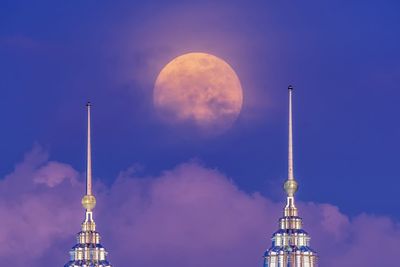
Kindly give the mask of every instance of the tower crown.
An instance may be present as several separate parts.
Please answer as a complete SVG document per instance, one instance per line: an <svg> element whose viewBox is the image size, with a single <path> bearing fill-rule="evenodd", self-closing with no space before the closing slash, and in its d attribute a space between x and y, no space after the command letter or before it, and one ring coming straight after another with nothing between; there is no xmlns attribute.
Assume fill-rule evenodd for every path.
<svg viewBox="0 0 400 267"><path fill-rule="evenodd" d="M93 218L93 210L96 204L96 199L92 192L92 176L91 153L91 115L90 117L91 105L89 101L86 106L87 108L87 159L86 182L86 193L82 200L82 205L85 210L85 218L82 224L82 229L78 234L77 239L78 243L70 251L70 261L65 264L64 267L111 267L110 263L106 260L107 253L103 246L100 243L100 235L96 230L96 225Z"/></svg>
<svg viewBox="0 0 400 267"><path fill-rule="evenodd" d="M288 86L289 96L289 107L288 130L288 177L284 184L284 189L287 195L287 202L285 207L283 216L279 220L279 230L273 234L272 241L272 246L266 251L265 256L264 267L296 267L300 266L313 267L317 266L316 258L316 254L310 247L310 238L306 232L302 229L302 218L298 216L298 211L295 205L295 200L294 196L298 188L298 184L294 178L293 157L293 135L292 102L293 86Z"/></svg>

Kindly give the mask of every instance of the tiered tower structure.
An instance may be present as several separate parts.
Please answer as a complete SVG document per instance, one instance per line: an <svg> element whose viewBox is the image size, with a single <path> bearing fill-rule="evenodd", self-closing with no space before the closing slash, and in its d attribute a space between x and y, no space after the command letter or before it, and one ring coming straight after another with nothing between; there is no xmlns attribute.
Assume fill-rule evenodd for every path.
<svg viewBox="0 0 400 267"><path fill-rule="evenodd" d="M294 196L298 188L298 185L294 177L293 164L293 140L292 107L292 101L293 87L289 85L289 119L288 128L289 132L288 139L288 177L284 185L284 189L287 195L287 201L284 210L283 217L279 219L279 230L274 233L272 237L272 245L265 253L264 267L317 267L317 255L310 247L310 238L307 232L303 230L301 217L299 217L298 210L295 205L295 200Z"/></svg>
<svg viewBox="0 0 400 267"><path fill-rule="evenodd" d="M82 225L82 230L77 235L77 243L70 251L70 261L65 264L64 267L111 267L110 263L106 260L107 252L100 243L100 236L96 229L96 225L93 218L93 210L96 204L96 199L92 193L92 179L91 156L91 117L90 113L91 109L91 105L89 101L86 106L87 106L87 161L86 184L86 193L82 200L82 204L85 210L85 219Z"/></svg>

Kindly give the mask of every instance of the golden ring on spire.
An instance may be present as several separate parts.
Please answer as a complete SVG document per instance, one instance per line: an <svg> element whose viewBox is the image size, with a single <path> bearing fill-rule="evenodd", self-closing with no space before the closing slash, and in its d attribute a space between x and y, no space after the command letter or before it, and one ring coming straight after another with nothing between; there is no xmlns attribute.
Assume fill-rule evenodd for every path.
<svg viewBox="0 0 400 267"><path fill-rule="evenodd" d="M286 192L288 196L293 197L296 192L298 188L298 185L296 181L292 179L288 179L284 184L284 189Z"/></svg>
<svg viewBox="0 0 400 267"><path fill-rule="evenodd" d="M90 211L94 209L96 205L96 198L92 195L85 195L82 199L82 205L86 210Z"/></svg>

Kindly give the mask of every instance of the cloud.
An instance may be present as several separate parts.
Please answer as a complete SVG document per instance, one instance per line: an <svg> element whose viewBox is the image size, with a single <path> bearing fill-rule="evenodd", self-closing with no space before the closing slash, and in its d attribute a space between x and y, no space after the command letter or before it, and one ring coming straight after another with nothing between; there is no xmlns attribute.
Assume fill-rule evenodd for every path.
<svg viewBox="0 0 400 267"><path fill-rule="evenodd" d="M70 166L66 164L51 161L44 166L37 170L33 178L34 183L42 184L46 184L50 188L56 186L65 180L69 180L73 184L75 183L79 174Z"/></svg>
<svg viewBox="0 0 400 267"><path fill-rule="evenodd" d="M41 147L35 146L32 151L26 154L22 163L17 164L13 172L5 177L0 183L0 257L3 264L17 266L36 266L31 263L39 260L47 251L52 250L52 245L63 238L70 237L72 233L76 232L76 228L71 222L79 223L76 219L79 215L72 207L77 206L73 203L79 199L79 188L74 181L77 174L65 165L54 162L48 162L48 155ZM47 177L51 174L52 178Z"/></svg>
<svg viewBox="0 0 400 267"><path fill-rule="evenodd" d="M282 211L283 204L274 202L257 193L249 194L240 190L231 180L218 170L209 169L195 162L186 162L155 177L137 177L134 171L122 172L110 189L97 182L95 189L98 202L95 212L95 217L104 245L110 253L109 258L115 266L211 267L225 267L262 266L262 254L270 245L270 235L278 228L277 220ZM80 205L80 199L84 191L83 177L68 164L48 160L47 152L37 146L26 154L23 161L15 166L15 170L0 181L0 258L2 263L15 266L62 266L68 259L68 250L75 242L75 234L79 231L84 212ZM382 248L389 255L395 255L400 244L400 225L389 218L364 214L351 218L340 212L337 207L329 204L299 203L300 212L305 221L305 229L311 234L313 247L320 254L320 266L329 267L337 266L346 267L354 266L375 267L392 265L393 258L382 256Z"/></svg>
<svg viewBox="0 0 400 267"><path fill-rule="evenodd" d="M257 264L263 252L264 233L264 227L274 225L274 219L270 224L266 211L271 204L257 194L248 196L232 184L218 171L206 169L195 163L187 163L165 173L149 182L145 181L139 182L129 177L119 177L110 195L120 209L114 209L112 217L117 218L113 223L121 227L114 238L117 253L113 256L119 265L126 262L136 263L137 266L154 266L162 264L166 266L245 266L250 263ZM132 188L138 188L134 194L117 194L122 190L127 190L127 183L131 184ZM123 217L118 217L119 214L127 214Z"/></svg>

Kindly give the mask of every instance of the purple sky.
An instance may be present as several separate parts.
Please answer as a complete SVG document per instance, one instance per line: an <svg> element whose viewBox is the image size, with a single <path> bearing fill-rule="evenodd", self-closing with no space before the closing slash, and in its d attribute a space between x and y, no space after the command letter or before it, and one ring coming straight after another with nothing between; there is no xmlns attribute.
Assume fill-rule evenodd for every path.
<svg viewBox="0 0 400 267"><path fill-rule="evenodd" d="M398 101L400 97L400 21L398 1L310 1L306 3L259 1L71 1L60 3L50 1L0 1L0 121L2 126L0 147L0 261L18 267L61 266L68 260L68 251L75 241L83 216L80 200L84 191L83 176L85 165L85 102L90 99L93 104L93 157L98 205L94 214L112 263L116 266L214 267L261 266L263 252L270 246L270 236L277 228L283 205L282 183L286 177L287 113L287 84L295 85L294 106L295 175L301 186L297 195L306 230L311 234L313 247L321 256L321 266L391 266L390 259L380 255L383 246L389 255L395 255L400 244L400 203L397 198L400 181L398 171L400 136ZM223 134L210 137L199 136L190 125L172 126L159 122L152 104L152 91L155 80L162 67L172 59L187 52L204 52L213 54L227 61L236 72L242 84L244 97L242 112L232 128Z"/></svg>

